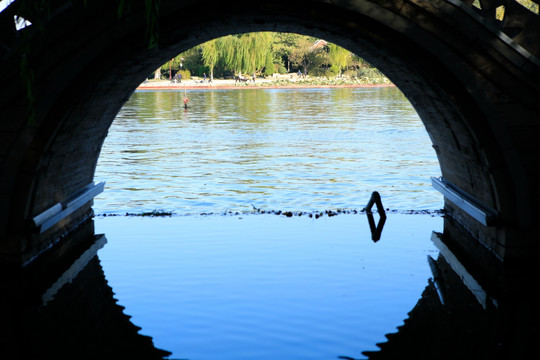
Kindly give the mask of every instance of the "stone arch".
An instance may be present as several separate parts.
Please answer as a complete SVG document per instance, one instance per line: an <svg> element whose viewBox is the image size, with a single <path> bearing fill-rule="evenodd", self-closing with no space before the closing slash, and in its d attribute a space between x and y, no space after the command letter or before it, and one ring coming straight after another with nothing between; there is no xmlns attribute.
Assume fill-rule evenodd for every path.
<svg viewBox="0 0 540 360"><path fill-rule="evenodd" d="M3 81L10 86L0 98L2 116L0 150L1 184L0 254L16 261L28 262L86 223L91 215L90 203L44 234L36 234L31 223L32 218L91 182L101 147L111 123L123 104L141 81L158 66L182 51L203 42L223 35L253 31L289 31L318 36L343 46L363 57L384 72L405 94L420 116L432 140L440 162L443 177L498 213L498 223L488 227L481 225L450 202L446 202L450 221L501 259L525 255L539 232L533 229L531 211L540 194L533 186L533 175L540 170L534 155L534 136L538 135L540 62L526 50L488 24L467 5L470 1L442 0L427 2L415 0L339 0L331 1L263 0L255 2L232 1L215 4L209 1L185 2L162 0L156 7L146 8L143 1L120 2L124 7L102 1L53 2L49 8L25 12L23 17L33 24L19 31L10 30L0 54L4 65L0 71ZM6 29L19 10L16 4L33 2L20 0L0 14L0 25ZM159 34L158 47L149 48L149 34ZM20 76L22 62L31 70L31 76Z"/></svg>

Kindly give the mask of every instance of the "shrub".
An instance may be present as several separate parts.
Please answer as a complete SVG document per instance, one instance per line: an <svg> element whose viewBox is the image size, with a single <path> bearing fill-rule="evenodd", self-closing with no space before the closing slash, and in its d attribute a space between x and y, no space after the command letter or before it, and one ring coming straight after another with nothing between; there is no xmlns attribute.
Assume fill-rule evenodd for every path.
<svg viewBox="0 0 540 360"><path fill-rule="evenodd" d="M176 73L178 74L179 72L182 76L182 80L187 80L191 78L191 74L189 70L180 70Z"/></svg>

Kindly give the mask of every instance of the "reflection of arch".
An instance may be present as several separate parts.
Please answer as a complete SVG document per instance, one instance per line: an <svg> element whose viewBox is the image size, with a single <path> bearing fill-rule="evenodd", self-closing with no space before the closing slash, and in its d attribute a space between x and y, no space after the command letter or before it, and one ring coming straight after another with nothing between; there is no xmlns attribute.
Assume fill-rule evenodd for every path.
<svg viewBox="0 0 540 360"><path fill-rule="evenodd" d="M431 238L440 251L436 261L428 256L433 275L418 302L395 333L386 334L388 341L378 344L379 351L367 351L363 353L371 360L379 360L403 358L430 359L526 359L536 350L538 338L537 300L527 285L534 286L536 279L531 269L519 268L513 269L511 274L497 278L483 279L488 281L479 283L482 274L471 274L469 270L476 270L474 264L463 263L438 234L434 233Z"/></svg>
<svg viewBox="0 0 540 360"><path fill-rule="evenodd" d="M437 303L438 299L433 285L428 285L424 291L421 298L397 333L387 334L387 342L378 344L381 350L363 353L371 360L404 358L427 359L497 359L497 348L496 337L488 330L494 330L488 326L493 324L489 320L482 317L479 309L475 312L468 309L468 315L474 314L476 318L469 318L461 311L469 305L467 304L461 309L449 309Z"/></svg>
<svg viewBox="0 0 540 360"><path fill-rule="evenodd" d="M497 359L498 349L494 314L486 313L467 290L463 288L455 274L449 274L445 272L445 281L452 282L450 298L446 297L445 305L441 304L435 285L431 281L422 294L421 298L409 314L403 325L398 328L398 332L387 334L387 342L377 344L381 350L363 353L371 360L404 358L427 359ZM438 263L444 262L444 258L438 258Z"/></svg>
<svg viewBox="0 0 540 360"><path fill-rule="evenodd" d="M484 227L451 203L446 204L457 228L482 242L501 258L525 256L539 230L533 227L531 212L540 197L533 185L540 166L534 157L538 132L540 68L534 55L539 53L533 40L537 33L533 25L524 27L518 38L531 54L497 30L472 10L470 1L363 0L307 1L260 0L246 4L242 1L188 3L174 0L161 0L160 5L145 7L159 2L127 2L123 9L106 0L64 4L59 1L45 10L29 1L18 0L0 15L0 28L6 29L0 49L3 63L0 76L10 86L9 93L0 98L3 121L0 126L0 181L1 187L0 252L19 261L27 262L83 220L90 210L88 205L58 227L38 236L31 234L29 220L92 182L99 152L108 128L121 106L144 77L178 52L215 37L232 33L265 30L289 31L311 34L342 45L362 56L385 72L407 96L421 117L436 148L444 179L498 212L500 220L496 226ZM33 24L18 33L13 28L13 15L20 15ZM537 15L527 14L527 24L537 24ZM160 48L149 49L147 44L157 42ZM22 63L25 83L19 78ZM17 4L32 4L19 10Z"/></svg>
<svg viewBox="0 0 540 360"><path fill-rule="evenodd" d="M137 333L141 329L130 322L130 317L123 313L123 307L117 304L112 289L108 286L96 252L99 247L90 248L80 257L56 280L49 282L50 286L34 301L18 309L13 305L6 311L11 312L21 310L21 317L15 320L8 339L0 351L0 355L9 355L1 358L66 359L140 359L161 359L171 353L155 348L151 338Z"/></svg>

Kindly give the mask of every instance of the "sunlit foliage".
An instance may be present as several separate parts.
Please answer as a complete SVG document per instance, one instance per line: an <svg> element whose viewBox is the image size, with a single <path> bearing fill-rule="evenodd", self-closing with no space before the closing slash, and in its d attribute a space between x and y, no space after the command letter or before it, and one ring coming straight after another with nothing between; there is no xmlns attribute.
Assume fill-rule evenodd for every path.
<svg viewBox="0 0 540 360"><path fill-rule="evenodd" d="M298 72L318 76L339 76L345 74L353 76L361 76L371 66L351 52L335 44L324 42L324 46L314 46L319 39L292 33L259 32L236 35L230 35L211 40L184 52L162 66L161 71L167 76L169 72L175 73L181 70L188 70L192 75L201 76L206 73L212 80L214 76L221 77L227 77L257 74L257 76L270 76L275 73L285 74Z"/></svg>

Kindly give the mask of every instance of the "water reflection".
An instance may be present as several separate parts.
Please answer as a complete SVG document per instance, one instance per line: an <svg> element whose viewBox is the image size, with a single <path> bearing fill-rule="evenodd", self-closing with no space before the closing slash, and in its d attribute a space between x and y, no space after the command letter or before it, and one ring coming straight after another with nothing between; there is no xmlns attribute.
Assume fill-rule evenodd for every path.
<svg viewBox="0 0 540 360"><path fill-rule="evenodd" d="M423 252L424 268L429 269L428 277L421 281L418 297L401 316L400 326L385 326L386 339L381 341L369 333L379 331L372 324L366 329L353 312L344 314L354 319L352 326L333 329L336 334L320 333L312 339L311 349L300 348L295 341L299 337L309 337L314 328L304 327L300 333L290 333L281 325L267 335L282 338L285 349L277 349L281 359L400 359L404 358L427 359L526 359L536 349L538 336L536 303L533 291L522 285L531 284L532 273L514 270L496 278L479 279L470 270L475 267L462 262L438 234L433 232L432 241L438 251ZM96 253L104 244L104 237L97 237L94 243L61 270L49 265L47 273L41 269L11 273L9 282L4 281L4 293L1 300L3 329L7 330L1 340L0 355L1 359L37 359L41 358L68 359L105 359L114 358L137 359L165 359L172 353L156 348L152 338L141 333L154 335L152 327L140 329L141 314L137 314L135 324L125 312L138 311L133 307L125 308L119 304L108 282ZM204 337L194 344L200 348L199 354L188 358L252 359L274 358L275 349L268 349L268 353L254 358L248 343L239 349L233 341L220 350L219 356L212 352L216 345L211 338ZM187 326L190 331L179 337L177 332L172 343L185 343L185 339L206 329L200 327L219 325L199 322L198 326L169 319L169 308L160 308L164 314L154 321L174 321L165 327L170 331ZM365 338L373 342L369 345L351 346L356 350L338 349L330 356L318 353L321 343L334 341L335 337L349 337L355 334L358 344L365 344ZM194 304L186 303L173 305L179 307L199 306L199 313L216 311L227 319L227 291L233 283L223 284L213 283L224 295L217 300L222 305L217 309L208 308L213 299L206 299ZM369 297L370 302L363 304L363 311L373 312L382 306L387 314L389 303L372 302L378 297ZM329 284L325 278L313 279L321 289L319 295L332 289L339 284ZM165 294L162 288L158 293L137 294L135 301L143 302ZM163 274L168 282L159 281L161 286L178 286L172 279L176 274ZM252 303L242 303L244 314L249 318L250 312L258 310ZM262 325L248 322L244 324L246 333L255 331ZM374 253L354 254L363 267L369 266L363 257ZM414 271L405 263L399 263L397 273ZM263 302L267 287L272 286L272 282L263 282L260 295ZM381 276L394 270L390 268L377 268L375 272ZM386 248L384 252L391 256L393 251L403 252L405 248ZM234 248L218 254L234 257ZM235 333L234 324L226 324L229 328L218 329ZM108 244L102 250L119 245L129 252L124 244ZM262 319L272 322L271 314L263 314ZM318 302L316 294L311 294L311 302ZM291 314L302 310L293 305ZM280 294L286 298L295 289ZM155 272L146 276L157 281ZM319 310L323 313L329 310L323 305ZM145 283L145 278L138 278L137 283ZM383 238L375 247L379 247L387 238ZM213 263L208 265L217 269L220 265ZM391 285L409 287L409 283ZM363 277L361 270L353 276ZM285 300L281 306L292 306ZM287 277L294 277L298 274L288 273ZM183 353L188 347L182 348L177 353ZM364 329L368 334L363 334L357 329ZM151 313L157 309L144 309ZM201 274L200 280L209 274ZM176 289L184 293L186 288Z"/></svg>
<svg viewBox="0 0 540 360"><path fill-rule="evenodd" d="M373 192L369 201L365 209L372 236L372 240L376 243L380 239L384 225L386 221L386 215L385 210L383 206L381 198L379 192ZM379 219L376 226L375 224L375 220L372 209L373 205L376 205L378 215Z"/></svg>
<svg viewBox="0 0 540 360"><path fill-rule="evenodd" d="M363 351L369 360L405 358L432 359L530 359L537 350L539 337L538 328L538 304L531 285L535 278L536 271L533 264L495 264L490 261L470 263L451 250L451 244L447 244L442 234L434 232L431 239L440 251L436 259L428 255L427 259L431 269L432 275L417 304L409 313L402 326L396 331L386 335L387 341L377 344L379 351ZM489 275L484 272L489 268Z"/></svg>
<svg viewBox="0 0 540 360"><path fill-rule="evenodd" d="M516 359L521 358L515 353L511 356L503 351L505 344L499 333L502 324L499 323L496 307L491 303L486 307L474 294L482 288L471 288L466 282L464 276L472 277L442 242L439 234L433 233L432 239L441 251L435 260L428 254L428 262L432 271L432 275L418 302L409 313L402 326L398 327L397 331L386 335L387 341L378 344L379 351L368 351L362 352L369 360L406 358L423 359ZM451 265L448 261L457 261ZM461 271L456 272L456 268Z"/></svg>
<svg viewBox="0 0 540 360"><path fill-rule="evenodd" d="M140 328L133 324L121 305L117 303L113 291L109 286L97 255L97 250L103 246L106 241L104 236L98 236L95 242L70 264L60 270L58 263L49 264L46 268L24 269L16 281L11 282L11 288L3 287L6 292L2 294L2 336L0 342L0 358L6 359L162 359L169 356L170 352L155 348L150 337L139 334Z"/></svg>

